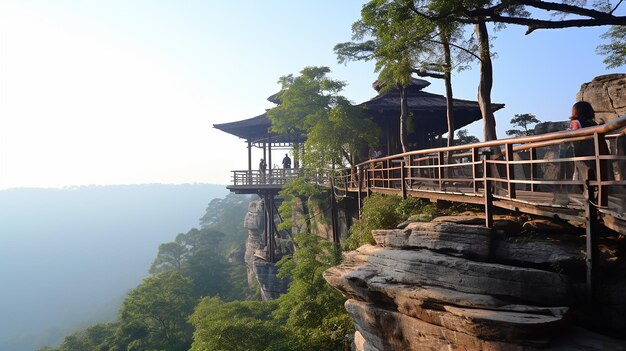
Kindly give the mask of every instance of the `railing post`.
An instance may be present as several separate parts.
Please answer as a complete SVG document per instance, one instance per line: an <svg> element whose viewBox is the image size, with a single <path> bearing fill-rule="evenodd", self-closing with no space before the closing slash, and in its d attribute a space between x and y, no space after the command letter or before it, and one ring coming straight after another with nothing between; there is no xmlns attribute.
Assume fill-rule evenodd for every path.
<svg viewBox="0 0 626 351"><path fill-rule="evenodd" d="M516 188L515 183L512 183L511 180L515 180L514 164L510 163L510 161L513 161L513 144L506 144L505 147L506 166L507 182L507 186L508 194L510 199L514 199L516 196Z"/></svg>
<svg viewBox="0 0 626 351"><path fill-rule="evenodd" d="M473 182L474 194L478 193L478 188L479 190L478 183L478 178L479 170L481 165L477 162L480 160L479 155L479 149L475 147L473 148L472 149L472 170Z"/></svg>
<svg viewBox="0 0 626 351"><path fill-rule="evenodd" d="M588 176L584 186L587 199L585 206L586 222L586 286L587 298L590 303L594 301L594 296L596 283L597 259L597 238L599 225L598 218L598 213L597 209L593 203L593 188L589 183L589 178Z"/></svg>
<svg viewBox="0 0 626 351"><path fill-rule="evenodd" d="M385 175L386 181L386 187L387 189L391 189L391 182L390 178L391 178L390 174L391 170L391 161L392 160L388 159L386 161L386 177Z"/></svg>
<svg viewBox="0 0 626 351"><path fill-rule="evenodd" d="M484 151L483 154L484 155L483 162L483 170L484 196L485 218L485 225L488 229L493 227L493 208L492 187L490 178L491 176L491 172L490 170L491 166L488 160L490 159L491 151Z"/></svg>
<svg viewBox="0 0 626 351"><path fill-rule="evenodd" d="M438 162L438 172L439 190L442 191L443 191L443 171L442 166L444 162L444 155L442 152L438 152L438 158L437 156Z"/></svg>
<svg viewBox="0 0 626 351"><path fill-rule="evenodd" d="M368 198L370 194L370 178L369 180L370 173L371 163L372 162L368 163L368 167L365 169L366 195Z"/></svg>
<svg viewBox="0 0 626 351"><path fill-rule="evenodd" d="M407 193L405 181L406 179L405 162L403 158L400 163L401 183L401 188L402 198L405 199L407 198Z"/></svg>
<svg viewBox="0 0 626 351"><path fill-rule="evenodd" d="M362 184L364 179L363 176L363 171L361 166L358 166L357 171L357 183L358 190L357 195L357 199L358 205L357 203L358 211L358 219L361 219L361 215L362 197L362 188L363 184Z"/></svg>
<svg viewBox="0 0 626 351"><path fill-rule="evenodd" d="M531 148L529 151L530 167L530 171L529 169L530 174L530 178L531 182L530 187L530 191L533 192L535 191L535 186L534 181L537 177L537 167L535 167L535 163L534 162L537 158L537 153L535 148Z"/></svg>
<svg viewBox="0 0 626 351"><path fill-rule="evenodd" d="M333 178L331 178L331 185L330 189L331 193L331 222L333 241L335 243L339 243L340 241L339 229L338 218L338 214L336 198L335 193L335 186Z"/></svg>
<svg viewBox="0 0 626 351"><path fill-rule="evenodd" d="M609 180L608 177L607 160L599 158L602 155L608 155L609 153L604 134L594 133L595 164L596 174L596 180L599 182L598 187L598 196L597 200L600 207L604 207L608 206L608 187L600 182Z"/></svg>

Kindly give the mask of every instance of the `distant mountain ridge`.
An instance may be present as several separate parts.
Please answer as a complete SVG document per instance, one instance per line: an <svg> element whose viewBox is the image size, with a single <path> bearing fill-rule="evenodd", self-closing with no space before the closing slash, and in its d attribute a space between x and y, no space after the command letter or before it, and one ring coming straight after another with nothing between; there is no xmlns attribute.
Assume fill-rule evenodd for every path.
<svg viewBox="0 0 626 351"><path fill-rule="evenodd" d="M0 351L32 350L40 345L29 348L19 348L13 343L8 350L8 342L24 335L31 335L53 328L75 328L103 305L115 300L140 283L156 254L159 244L173 240L177 234L198 226L199 220L211 199L224 197L228 192L224 185L204 184L188 184L178 185L149 184L143 185L88 186L59 189L43 189L29 188L0 190L0 273L3 277L0 293ZM55 344L54 340L41 340L48 344Z"/></svg>

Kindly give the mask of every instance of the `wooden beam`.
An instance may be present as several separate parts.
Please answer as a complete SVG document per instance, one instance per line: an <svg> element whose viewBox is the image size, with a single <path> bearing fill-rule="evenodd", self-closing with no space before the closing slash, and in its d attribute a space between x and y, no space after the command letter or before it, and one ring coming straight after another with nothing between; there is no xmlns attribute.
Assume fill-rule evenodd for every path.
<svg viewBox="0 0 626 351"><path fill-rule="evenodd" d="M513 161L513 144L507 144L505 148L506 165L507 185L508 194L509 198L514 199L516 196L516 187L515 183L512 183L511 180L515 180L514 164L510 163L510 161Z"/></svg>
<svg viewBox="0 0 626 351"><path fill-rule="evenodd" d="M589 304L595 301L594 297L596 289L597 279L597 259L598 255L597 250L597 245L599 226L597 209L593 203L593 196L594 190L589 184L588 176L585 185L585 191L587 195L587 200L585 213L586 217L586 291Z"/></svg>
<svg viewBox="0 0 626 351"><path fill-rule="evenodd" d="M608 169L607 160L600 158L600 155L608 155L609 153L604 134L594 133L595 164L596 174L596 179L600 181L608 180ZM602 184L598 186L598 204L600 207L604 207L608 206L608 186Z"/></svg>

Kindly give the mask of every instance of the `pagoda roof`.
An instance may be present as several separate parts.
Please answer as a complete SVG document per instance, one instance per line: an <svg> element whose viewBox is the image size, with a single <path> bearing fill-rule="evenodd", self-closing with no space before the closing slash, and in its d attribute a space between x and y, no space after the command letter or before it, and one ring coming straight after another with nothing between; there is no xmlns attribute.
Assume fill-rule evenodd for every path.
<svg viewBox="0 0 626 351"><path fill-rule="evenodd" d="M427 81L419 79L413 79L413 83L406 88L406 93L409 111L418 119L420 124L425 126L429 130L439 135L447 132L447 121L446 117L447 109L445 96L422 91L423 88L429 85ZM400 114L400 93L398 89L392 89L380 94L369 100L358 105L366 108L367 113L373 117L375 121L390 118L397 118ZM475 121L480 120L482 116L478 102L459 99L453 99L455 129L460 129ZM504 108L505 104L495 103L491 105L494 112L500 109ZM378 91L382 90L382 86L376 81L372 86Z"/></svg>
<svg viewBox="0 0 626 351"><path fill-rule="evenodd" d="M431 84L427 81L413 78L411 84L406 88L409 110L424 128L438 135L447 133L446 104L445 96L422 91L422 89ZM217 129L252 142L267 141L271 124L267 112L251 118L232 122L212 125ZM370 115L379 124L385 119L392 119L396 120L400 113L400 95L398 89L390 89L365 102L358 104L366 109L366 114ZM454 123L457 130L469 124L482 118L478 102L459 99L453 99L454 111ZM301 135L272 134L272 141L281 142L287 142L304 141L305 138ZM383 90L384 84L375 81L371 86L379 92ZM493 103L492 112L503 108L505 104ZM276 102L278 93L269 97L268 100Z"/></svg>
<svg viewBox="0 0 626 351"><path fill-rule="evenodd" d="M262 114L251 118L232 122L219 124L214 124L213 127L220 130L238 137L252 142L267 141L271 126L271 122L266 112ZM306 139L300 135L294 134L276 134L272 133L271 138L272 142L302 142Z"/></svg>

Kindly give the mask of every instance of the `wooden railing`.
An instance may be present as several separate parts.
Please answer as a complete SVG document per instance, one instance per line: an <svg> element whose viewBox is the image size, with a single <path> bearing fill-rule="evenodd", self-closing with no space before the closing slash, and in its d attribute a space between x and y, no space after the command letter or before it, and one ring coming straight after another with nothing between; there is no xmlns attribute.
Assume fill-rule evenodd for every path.
<svg viewBox="0 0 626 351"><path fill-rule="evenodd" d="M232 184L236 186L253 185L283 185L290 179L296 178L302 174L302 169L290 168L286 169L273 169L262 172L258 170L238 170L232 171Z"/></svg>
<svg viewBox="0 0 626 351"><path fill-rule="evenodd" d="M582 190L591 187L593 205L601 212L608 213L617 218L625 219L626 189L626 135L619 131L626 126L626 114L606 124L572 131L564 131L534 136L504 139L472 144L413 151L366 161L351 169L344 170L343 174L334 179L335 186L347 192L365 193L374 192L421 196L446 200L485 204L488 222L490 208L495 200L496 205L514 209L524 208L529 212L543 211L541 214L560 211L560 217L567 219L580 218L580 210L585 210L586 200Z"/></svg>

